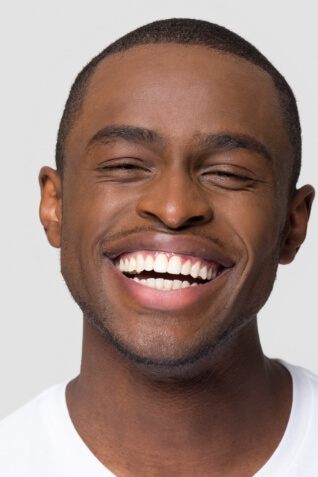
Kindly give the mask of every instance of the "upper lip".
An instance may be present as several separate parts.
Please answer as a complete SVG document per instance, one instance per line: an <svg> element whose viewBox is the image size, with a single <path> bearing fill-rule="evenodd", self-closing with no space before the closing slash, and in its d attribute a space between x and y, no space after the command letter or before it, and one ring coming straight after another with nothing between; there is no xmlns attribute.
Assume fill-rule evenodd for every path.
<svg viewBox="0 0 318 477"><path fill-rule="evenodd" d="M184 235L173 235L165 233L153 232L138 232L113 241L107 241L103 243L102 248L103 254L107 256L109 259L114 260L124 253L129 253L141 250L158 251L192 256L197 257L206 261L216 262L225 268L230 268L235 264L234 260L227 256L214 242L198 236Z"/></svg>

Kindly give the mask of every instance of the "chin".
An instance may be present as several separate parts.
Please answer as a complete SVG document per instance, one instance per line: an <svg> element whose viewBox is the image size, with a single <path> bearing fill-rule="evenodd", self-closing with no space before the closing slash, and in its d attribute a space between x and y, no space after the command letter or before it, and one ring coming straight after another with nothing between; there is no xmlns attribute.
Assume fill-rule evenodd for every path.
<svg viewBox="0 0 318 477"><path fill-rule="evenodd" d="M211 376L216 362L240 327L230 328L223 332L204 340L184 346L181 349L175 341L168 344L167 340L164 336L158 337L152 337L152 340L133 340L131 336L123 338L119 336L108 327L102 319L98 318L96 314L88 313L87 306L84 311L84 317L88 322L105 340L105 346L109 346L123 358L127 361L132 372L136 371L146 376L154 381L173 383L189 381L207 375ZM130 339L129 343L126 338Z"/></svg>

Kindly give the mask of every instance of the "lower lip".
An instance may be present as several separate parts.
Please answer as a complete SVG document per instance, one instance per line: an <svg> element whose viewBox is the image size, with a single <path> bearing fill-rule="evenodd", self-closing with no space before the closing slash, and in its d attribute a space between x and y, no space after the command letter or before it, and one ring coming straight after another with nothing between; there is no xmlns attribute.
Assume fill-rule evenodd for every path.
<svg viewBox="0 0 318 477"><path fill-rule="evenodd" d="M114 273L116 280L118 280L120 289L123 290L130 300L134 300L139 306L153 310L172 311L172 310L177 311L190 306L216 291L223 283L231 269L227 269L225 270L213 280L203 285L191 286L175 290L165 291L152 288L138 283L127 277L118 270L111 262L111 267Z"/></svg>

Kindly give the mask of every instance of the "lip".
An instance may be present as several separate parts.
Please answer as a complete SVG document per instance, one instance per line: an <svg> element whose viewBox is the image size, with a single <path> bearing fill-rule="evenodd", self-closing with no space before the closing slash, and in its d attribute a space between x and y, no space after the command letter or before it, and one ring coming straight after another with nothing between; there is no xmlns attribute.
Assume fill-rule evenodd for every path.
<svg viewBox="0 0 318 477"><path fill-rule="evenodd" d="M117 281L119 289L124 291L125 297L130 303L134 302L141 308L166 312L171 311L176 312L182 310L191 306L208 296L212 298L211 293L218 293L218 289L222 288L231 268L226 268L214 279L204 284L196 286L167 291L159 290L139 284L127 277L117 269L111 261L109 261L114 278Z"/></svg>
<svg viewBox="0 0 318 477"><path fill-rule="evenodd" d="M145 250L155 252L164 252L190 256L199 258L206 261L217 262L224 268L232 268L235 264L234 260L223 253L215 243L199 236L179 235L170 235L166 233L152 232L138 232L122 238L102 244L102 253L113 262L116 258L125 253L136 252L140 250Z"/></svg>

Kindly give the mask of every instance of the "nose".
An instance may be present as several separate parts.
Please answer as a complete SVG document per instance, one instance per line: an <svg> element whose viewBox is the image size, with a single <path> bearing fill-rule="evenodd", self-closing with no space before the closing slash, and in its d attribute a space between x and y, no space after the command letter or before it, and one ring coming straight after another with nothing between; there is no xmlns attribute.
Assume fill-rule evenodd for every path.
<svg viewBox="0 0 318 477"><path fill-rule="evenodd" d="M190 175L184 171L180 171L172 173L172 171L153 181L149 184L140 197L137 206L137 211L140 216L165 225L166 228L176 230L194 226L202 225L210 221L213 217L213 212L211 204L207 198L206 193L200 185L194 181Z"/></svg>

